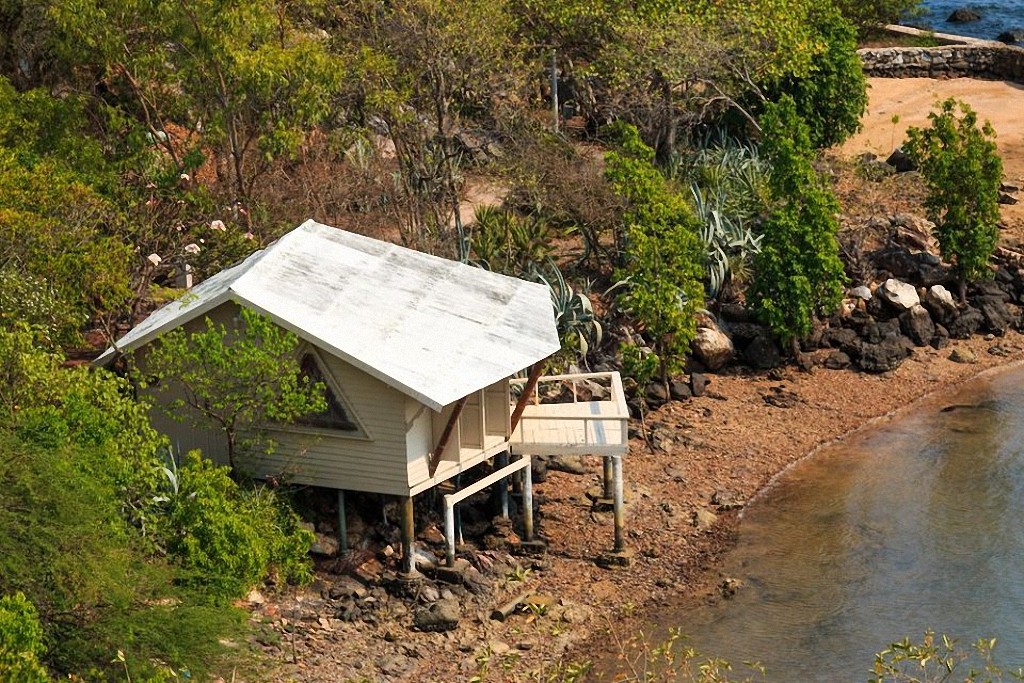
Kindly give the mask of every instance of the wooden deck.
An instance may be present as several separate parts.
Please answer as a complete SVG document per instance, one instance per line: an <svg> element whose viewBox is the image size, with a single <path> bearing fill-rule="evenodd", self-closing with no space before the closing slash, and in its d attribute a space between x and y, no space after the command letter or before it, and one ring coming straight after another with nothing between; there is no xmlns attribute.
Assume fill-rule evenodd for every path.
<svg viewBox="0 0 1024 683"><path fill-rule="evenodd" d="M586 455L623 456L628 450L628 413L619 373L582 373L578 374L542 377L510 440L512 454L553 455ZM526 380L511 380L514 389L521 389ZM593 397L595 387L602 398Z"/></svg>

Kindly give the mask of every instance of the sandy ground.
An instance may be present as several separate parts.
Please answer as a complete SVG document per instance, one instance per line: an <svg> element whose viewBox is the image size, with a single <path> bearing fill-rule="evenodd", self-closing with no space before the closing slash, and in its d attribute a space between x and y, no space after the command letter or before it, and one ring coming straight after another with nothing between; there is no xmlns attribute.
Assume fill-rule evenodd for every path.
<svg viewBox="0 0 1024 683"><path fill-rule="evenodd" d="M844 143L841 153L851 156L870 151L884 159L900 144L909 126L923 127L928 125L927 115L936 108L936 104L950 97L965 101L977 112L980 121L990 121L997 134L997 146L1003 159L1005 183L1024 188L1024 85L1009 82L966 79L951 79L909 78L901 79L869 78L869 108L862 121L863 130ZM1002 218L1017 239L1024 237L1024 201L1016 205L1002 207Z"/></svg>
<svg viewBox="0 0 1024 683"><path fill-rule="evenodd" d="M373 625L347 625L339 632L321 634L330 641L332 669L307 660L282 665L275 679L304 681L387 680L418 681L465 681L476 675L488 681L545 680L553 662L615 658L615 639L625 639L645 624L645 616L689 600L715 599L721 579L716 570L722 554L732 546L737 522L736 511L725 511L712 500L749 501L786 467L817 449L875 421L892 419L927 395L947 392L987 368L1024 361L1024 337L1012 332L1004 338L961 341L944 350L920 349L897 370L880 376L817 368L808 373L788 368L764 374L730 373L714 375L706 397L668 404L648 417L656 448L634 439L626 462L628 546L636 553L631 568L605 571L594 564L595 555L611 547L612 521L608 513L593 513L584 492L599 481L600 461L584 476L554 472L534 490L540 506L540 532L550 541L549 554L541 569L526 574L504 588L508 595L531 589L554 597L553 606L543 614L518 615L503 623L489 620L486 609L464 616L457 630L444 634L417 633L401 620ZM1017 85L974 80L873 79L864 130L844 146L841 153L852 156L868 150L886 156L908 125L923 125L934 102L950 95L966 100L996 127L1009 183L1024 182L1024 89ZM966 347L977 353L977 364L957 364L948 359L953 348ZM386 678L378 676L381 664L398 657L412 666ZM1024 226L1024 211L1008 206L1003 219ZM884 214L888 205L867 208ZM864 211L864 207L846 206L847 211Z"/></svg>

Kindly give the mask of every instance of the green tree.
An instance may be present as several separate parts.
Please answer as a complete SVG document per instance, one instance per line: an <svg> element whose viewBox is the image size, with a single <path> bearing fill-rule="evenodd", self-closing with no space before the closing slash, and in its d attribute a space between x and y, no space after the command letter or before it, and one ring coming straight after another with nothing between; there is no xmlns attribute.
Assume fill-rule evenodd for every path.
<svg viewBox="0 0 1024 683"><path fill-rule="evenodd" d="M140 2L130 0L49 0L49 14L55 25L54 49L81 72L89 72L109 86L109 102L121 106L144 125L151 139L173 160L178 172L190 172L202 159L200 148L217 150L218 177L237 200L248 199L258 178L269 168L269 160L294 155L310 130L333 115L333 100L347 71L341 58L329 51L327 38L310 19L318 16L318 3L269 0L203 0Z"/></svg>
<svg viewBox="0 0 1024 683"><path fill-rule="evenodd" d="M1002 179L1002 162L997 152L994 128L987 122L979 128L977 115L969 105L950 98L940 104L939 111L928 114L931 125L927 128L912 127L908 131L907 152L920 168L928 192L925 204L929 217L936 225L935 231L943 258L953 264L959 286L961 302L966 298L966 283L992 276L988 262L998 243L999 189Z"/></svg>
<svg viewBox="0 0 1024 683"><path fill-rule="evenodd" d="M652 344L657 363L659 379L667 386L670 375L680 370L696 333L695 313L704 306L702 281L704 254L697 232L696 219L683 194L670 184L653 164L653 150L641 142L637 130L630 126L618 126L622 139L621 151L611 152L606 157L608 179L627 205L622 219L626 227L623 264L616 272L616 277L628 283L619 303L636 321Z"/></svg>
<svg viewBox="0 0 1024 683"><path fill-rule="evenodd" d="M778 103L768 105L761 120L763 156L772 164L769 187L774 205L764 222L761 249L754 262L754 279L750 292L752 306L759 316L783 342L789 342L797 354L797 340L810 332L815 314L833 312L841 301L844 276L837 238L839 205L832 191L818 176L811 163L812 150L807 126L798 115L793 100L785 94Z"/></svg>
<svg viewBox="0 0 1024 683"><path fill-rule="evenodd" d="M856 52L857 46L855 29L833 6L826 4L811 10L809 21L821 45L807 74L802 76L791 75L782 79L769 89L769 97L776 100L783 93L790 95L796 104L797 112L809 127L811 144L816 148L826 148L842 142L860 129L860 121L867 105L867 86L861 62Z"/></svg>
<svg viewBox="0 0 1024 683"><path fill-rule="evenodd" d="M38 658L46 651L42 641L43 632L34 606L20 592L13 595L0 597L0 678L9 683L49 683L49 678Z"/></svg>
<svg viewBox="0 0 1024 683"><path fill-rule="evenodd" d="M381 3L371 0L359 0L337 19L337 50L361 56L353 76L361 82L354 109L363 118L381 121L393 145L399 172L389 210L396 212L403 242L422 250L437 251L447 256L465 257L465 243L458 211L464 169L473 158L467 152L475 135L492 135L507 129L511 120L521 115L521 100L527 75L521 45L515 40L513 19L506 0L467 0L456 4L443 0L409 0L399 3ZM456 240L450 239L449 225L456 226Z"/></svg>
<svg viewBox="0 0 1024 683"><path fill-rule="evenodd" d="M325 388L302 373L296 354L300 341L296 335L278 326L270 319L243 308L238 328L229 330L207 318L205 329L190 333L180 328L161 336L159 341L146 347L139 379L144 388L150 384L157 395L167 393L168 397L160 406L172 417L181 420L191 413L195 424L204 425L213 422L226 434L228 461L235 472L239 450L273 447L265 438L262 431L270 422L286 423L300 416L326 410Z"/></svg>

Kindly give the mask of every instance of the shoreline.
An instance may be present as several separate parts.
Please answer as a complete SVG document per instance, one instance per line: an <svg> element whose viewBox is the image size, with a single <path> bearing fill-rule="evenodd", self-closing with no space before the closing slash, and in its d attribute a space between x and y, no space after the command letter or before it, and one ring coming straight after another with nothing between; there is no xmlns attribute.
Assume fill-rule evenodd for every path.
<svg viewBox="0 0 1024 683"><path fill-rule="evenodd" d="M721 585L724 577L721 573L725 558L736 545L737 533L747 506L764 496L797 465L858 435L905 417L926 403L939 400L944 393L955 394L967 384L1024 367L1024 335L1012 331L1000 340L973 339L962 341L944 350L947 356L951 348L968 348L979 354L979 363L958 368L943 368L943 377L932 381L932 385L925 384L921 375L934 369L938 354L929 354L933 363L917 369L914 376L892 380L910 384L914 395L908 402L876 414L863 415L861 420L838 434L831 434L826 423L820 424L819 438L805 451L781 462L779 467L744 502L744 506L732 514L723 515L714 529L690 548L691 552L702 558L702 567L683 590L667 599L653 594L634 610L630 608L615 630L618 642L630 642L632 651L641 644L635 639L638 633L664 635L667 630L667 613L723 600ZM606 645L611 636L610 620L603 624L589 624L583 630L588 632L568 652L564 661L594 660L596 668L585 680L602 682L614 673L614 662L621 661L620 651L608 649ZM999 341L1015 347L1012 355L995 358L984 352ZM812 381L826 387L843 378L826 376ZM815 374L843 375L843 371L838 372L819 370ZM714 651L702 655L715 657ZM982 353L989 357L982 362Z"/></svg>

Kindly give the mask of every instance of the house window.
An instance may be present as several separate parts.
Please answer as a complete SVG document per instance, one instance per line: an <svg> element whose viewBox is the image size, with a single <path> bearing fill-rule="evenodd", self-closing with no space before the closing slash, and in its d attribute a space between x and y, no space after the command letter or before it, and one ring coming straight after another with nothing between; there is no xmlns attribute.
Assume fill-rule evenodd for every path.
<svg viewBox="0 0 1024 683"><path fill-rule="evenodd" d="M351 418L333 384L328 378L317 357L312 353L307 352L301 358L300 365L302 373L310 382L322 384L325 388L326 409L322 412L304 415L296 419L294 423L298 425L344 431L353 433L361 431L359 425Z"/></svg>

